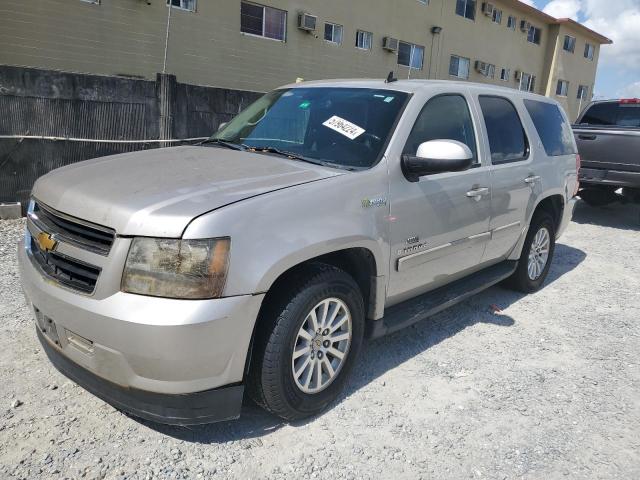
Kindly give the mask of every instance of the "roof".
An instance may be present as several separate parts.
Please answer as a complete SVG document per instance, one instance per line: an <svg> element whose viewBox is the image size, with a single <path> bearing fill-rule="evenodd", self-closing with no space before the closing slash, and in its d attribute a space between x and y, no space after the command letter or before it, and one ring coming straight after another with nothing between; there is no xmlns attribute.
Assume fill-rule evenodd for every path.
<svg viewBox="0 0 640 480"><path fill-rule="evenodd" d="M583 33L595 39L602 44L611 44L614 42L612 40L606 37L576 21L572 19L568 18L560 18L555 21L556 24L568 24L579 30Z"/></svg>
<svg viewBox="0 0 640 480"><path fill-rule="evenodd" d="M602 44L613 44L612 40L595 31L572 19L568 18L556 18L541 11L519 0L501 0L505 3L510 5L539 19L548 24L553 25L569 24L577 30Z"/></svg>
<svg viewBox="0 0 640 480"><path fill-rule="evenodd" d="M333 79L329 80L316 80L290 84L279 88L313 88L324 87L347 88L366 88L384 90L396 91L408 93L414 93L429 87L445 86L450 87L454 86L466 88L478 88L486 92L513 96L518 95L538 98L545 101L549 101L549 98L534 93L526 92L507 87L482 83L464 81L446 80L399 80L389 83L382 79Z"/></svg>

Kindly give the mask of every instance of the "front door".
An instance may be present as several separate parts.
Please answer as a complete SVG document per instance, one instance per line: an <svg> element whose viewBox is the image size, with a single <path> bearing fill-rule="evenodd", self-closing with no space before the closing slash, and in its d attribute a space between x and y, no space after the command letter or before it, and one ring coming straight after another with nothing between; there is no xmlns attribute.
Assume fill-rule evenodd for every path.
<svg viewBox="0 0 640 480"><path fill-rule="evenodd" d="M489 237L490 205L490 179L487 165L482 162L480 158L474 121L466 92L462 91L437 95L427 99L419 112L403 150L404 154L415 155L420 144L427 141L439 139L457 140L467 145L474 154L474 167L466 171L442 173L424 176L416 182L409 182L401 172L399 161L390 167L390 233L391 255L390 275L387 299L389 305L393 304L440 286L472 272L479 264Z"/></svg>

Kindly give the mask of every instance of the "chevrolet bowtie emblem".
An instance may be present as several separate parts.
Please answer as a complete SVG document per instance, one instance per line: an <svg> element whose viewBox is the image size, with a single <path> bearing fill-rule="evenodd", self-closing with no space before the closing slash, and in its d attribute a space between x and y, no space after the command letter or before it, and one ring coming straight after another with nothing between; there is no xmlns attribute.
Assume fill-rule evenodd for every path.
<svg viewBox="0 0 640 480"><path fill-rule="evenodd" d="M44 232L40 232L37 236L37 241L38 245L42 251L47 252L54 251L58 243L52 236L51 234Z"/></svg>

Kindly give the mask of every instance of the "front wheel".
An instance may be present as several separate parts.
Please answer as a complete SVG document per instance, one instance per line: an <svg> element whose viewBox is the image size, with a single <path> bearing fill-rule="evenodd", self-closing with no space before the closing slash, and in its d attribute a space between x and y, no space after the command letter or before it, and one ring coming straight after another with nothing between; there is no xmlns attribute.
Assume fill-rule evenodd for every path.
<svg viewBox="0 0 640 480"><path fill-rule="evenodd" d="M513 275L507 280L506 284L515 290L530 294L540 289L548 275L555 248L555 227L553 219L549 214L542 212L534 215L527 234L517 268Z"/></svg>
<svg viewBox="0 0 640 480"><path fill-rule="evenodd" d="M264 314L258 321L254 353L247 386L250 395L256 403L285 420L293 421L317 414L329 405L341 392L354 364L363 339L364 327L364 302L359 287L350 275L332 266L318 264L312 266L297 279L287 285L292 290L287 294L280 294L279 299L266 306Z"/></svg>

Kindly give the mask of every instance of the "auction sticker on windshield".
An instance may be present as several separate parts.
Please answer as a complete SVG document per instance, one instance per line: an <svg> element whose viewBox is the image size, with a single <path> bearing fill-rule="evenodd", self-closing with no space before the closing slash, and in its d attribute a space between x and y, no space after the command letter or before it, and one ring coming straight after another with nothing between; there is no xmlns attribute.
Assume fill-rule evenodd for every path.
<svg viewBox="0 0 640 480"><path fill-rule="evenodd" d="M322 124L323 125L353 140L366 131L357 125L350 122L338 116L334 115Z"/></svg>

